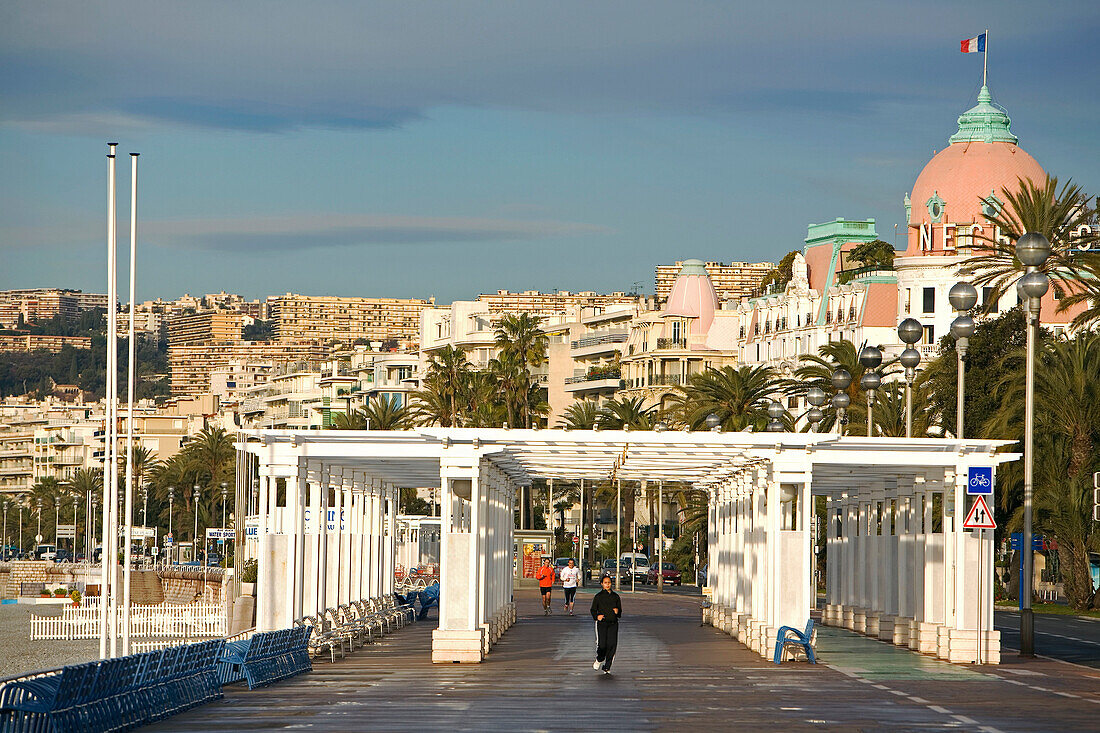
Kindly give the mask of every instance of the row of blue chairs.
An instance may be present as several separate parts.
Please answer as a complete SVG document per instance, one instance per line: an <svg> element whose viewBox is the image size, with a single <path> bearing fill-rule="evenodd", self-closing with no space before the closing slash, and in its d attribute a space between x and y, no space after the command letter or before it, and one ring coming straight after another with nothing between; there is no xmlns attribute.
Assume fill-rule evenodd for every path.
<svg viewBox="0 0 1100 733"><path fill-rule="evenodd" d="M50 733L123 731L165 718L222 696L216 665L225 645L223 639L202 642L64 667L54 673L8 682L0 690L0 729L14 733Z"/></svg>
<svg viewBox="0 0 1100 733"><path fill-rule="evenodd" d="M221 685L245 680L250 690L312 669L308 648L311 629L307 627L294 627L270 632L259 632L247 639L228 642L219 661L218 675Z"/></svg>

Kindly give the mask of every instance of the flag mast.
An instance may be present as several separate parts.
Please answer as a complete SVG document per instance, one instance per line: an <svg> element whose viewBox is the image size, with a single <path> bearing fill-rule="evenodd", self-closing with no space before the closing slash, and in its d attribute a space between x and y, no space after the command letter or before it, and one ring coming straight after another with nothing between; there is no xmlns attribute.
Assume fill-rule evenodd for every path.
<svg viewBox="0 0 1100 733"><path fill-rule="evenodd" d="M983 52L983 87L987 86L987 71L988 49L988 29L986 29L984 34L985 36L985 40Z"/></svg>

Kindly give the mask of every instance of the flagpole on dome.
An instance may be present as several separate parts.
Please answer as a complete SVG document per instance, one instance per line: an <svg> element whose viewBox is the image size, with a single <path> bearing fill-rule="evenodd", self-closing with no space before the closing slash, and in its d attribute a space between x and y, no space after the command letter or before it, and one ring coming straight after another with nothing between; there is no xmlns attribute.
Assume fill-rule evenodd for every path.
<svg viewBox="0 0 1100 733"><path fill-rule="evenodd" d="M988 29L986 29L984 33L983 64L983 87L987 86L987 72L988 50Z"/></svg>

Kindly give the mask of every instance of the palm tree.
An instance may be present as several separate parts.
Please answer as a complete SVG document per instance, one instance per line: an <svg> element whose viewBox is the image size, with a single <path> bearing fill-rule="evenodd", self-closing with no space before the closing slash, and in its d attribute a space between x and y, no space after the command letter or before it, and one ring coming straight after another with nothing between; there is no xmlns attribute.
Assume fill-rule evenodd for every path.
<svg viewBox="0 0 1100 733"><path fill-rule="evenodd" d="M576 401L568 407L559 423L559 427L569 430L593 430L597 428L601 408L596 402L588 400Z"/></svg>
<svg viewBox="0 0 1100 733"><path fill-rule="evenodd" d="M411 414L407 407L398 405L396 401L377 395L360 411L370 429L377 430L399 430L407 428L410 422Z"/></svg>
<svg viewBox="0 0 1100 733"><path fill-rule="evenodd" d="M1025 267L1016 257L1016 242L1025 232L1039 232L1051 242L1051 255L1041 269L1048 274L1056 291L1064 295L1082 294L1081 287L1089 273L1100 274L1099 255L1081 252L1081 246L1098 240L1096 234L1077 239L1075 233L1081 225L1090 223L1095 212L1089 205L1089 197L1071 180L1058 189L1058 178L1048 176L1043 182L1019 179L1019 188L1015 192L1003 187L1002 193L1006 201L1003 208L986 216L987 220L999 230L1000 237L984 237L973 245L975 254L962 262L961 273L972 276L975 285L993 287L992 296L986 300L986 308L992 308L1025 271ZM988 206L995 208L993 200L985 200ZM1068 306L1062 302L1059 312Z"/></svg>
<svg viewBox="0 0 1100 733"><path fill-rule="evenodd" d="M706 420L712 413L721 420L721 427L727 431L739 431L751 428L762 431L768 421L766 409L773 395L783 390L784 386L771 366L726 366L720 369L709 369L701 373L690 375L687 384L671 398L670 413L690 430L706 429Z"/></svg>
<svg viewBox="0 0 1100 733"><path fill-rule="evenodd" d="M643 408L644 397L622 397L607 401L601 409L597 422L597 427L601 429L618 430L652 430L655 416L657 412L656 408Z"/></svg>
<svg viewBox="0 0 1100 733"><path fill-rule="evenodd" d="M424 387L416 396L433 412L432 420L444 427L458 426L463 396L471 369L465 354L462 350L448 345L432 356L428 366ZM422 419L428 415L423 412Z"/></svg>
<svg viewBox="0 0 1100 733"><path fill-rule="evenodd" d="M530 387L530 368L540 366L545 363L549 339L539 328L542 319L529 313L504 315L501 319L496 330L496 344L501 349L496 362L507 366L507 371L515 370L515 382L513 402L518 408L517 422L522 427L530 427L530 414L527 401L523 396L528 394Z"/></svg>
<svg viewBox="0 0 1100 733"><path fill-rule="evenodd" d="M332 421L331 429L338 430L363 430L367 429L366 418L361 410L353 410L350 412L338 412L333 416Z"/></svg>

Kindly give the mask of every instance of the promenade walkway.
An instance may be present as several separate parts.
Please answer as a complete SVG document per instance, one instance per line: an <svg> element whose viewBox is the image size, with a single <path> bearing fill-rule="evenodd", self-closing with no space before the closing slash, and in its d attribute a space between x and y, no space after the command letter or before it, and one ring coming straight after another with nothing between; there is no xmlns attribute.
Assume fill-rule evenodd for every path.
<svg viewBox="0 0 1100 733"><path fill-rule="evenodd" d="M837 629L823 628L819 646L823 664L787 663L777 668L712 628L699 626L698 597L624 593L625 615L612 677L593 672L593 629L589 616L542 615L533 591L518 592L520 618L481 665L432 665L429 660L434 618L385 637L382 642L334 663L316 661L313 673L251 692L241 686L227 686L225 699L173 718L149 730L214 733L301 729L316 731L525 731L529 730L684 731L849 729L872 730L1095 731L1100 712L1100 676L1069 665L1040 660L1021 666L1010 657L1003 666L980 670L950 665ZM577 606L586 611L590 595L580 595Z"/></svg>

